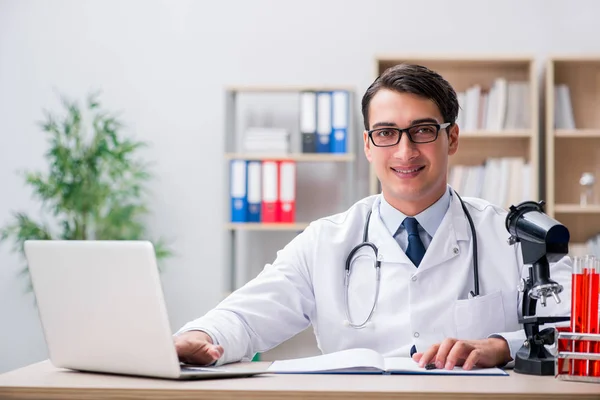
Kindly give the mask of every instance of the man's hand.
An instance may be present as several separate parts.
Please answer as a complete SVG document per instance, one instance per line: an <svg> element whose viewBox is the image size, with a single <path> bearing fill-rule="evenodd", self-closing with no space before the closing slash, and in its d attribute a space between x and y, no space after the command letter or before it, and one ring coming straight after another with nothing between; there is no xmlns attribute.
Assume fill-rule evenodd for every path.
<svg viewBox="0 0 600 400"><path fill-rule="evenodd" d="M428 350L423 353L415 353L412 358L422 367L430 363L435 363L437 369L452 369L456 366L462 366L463 369L470 370L475 366L482 367L494 367L504 365L513 359L510 356L510 350L506 341L500 338L492 338L480 340L462 340L447 338L442 343L431 346Z"/></svg>
<svg viewBox="0 0 600 400"><path fill-rule="evenodd" d="M224 349L219 345L214 345L209 335L201 331L190 331L180 334L182 335L175 336L174 341L177 353L180 361L190 364L203 365L208 365L219 359L223 355Z"/></svg>

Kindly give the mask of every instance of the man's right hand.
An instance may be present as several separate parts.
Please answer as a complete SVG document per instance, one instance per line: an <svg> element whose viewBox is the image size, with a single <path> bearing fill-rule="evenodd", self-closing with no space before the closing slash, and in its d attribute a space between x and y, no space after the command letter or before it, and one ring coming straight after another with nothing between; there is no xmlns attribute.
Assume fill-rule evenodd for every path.
<svg viewBox="0 0 600 400"><path fill-rule="evenodd" d="M209 335L202 331L188 331L174 337L175 346L180 361L190 364L203 365L207 365L211 364L220 358L223 354L224 350L220 345L214 345Z"/></svg>

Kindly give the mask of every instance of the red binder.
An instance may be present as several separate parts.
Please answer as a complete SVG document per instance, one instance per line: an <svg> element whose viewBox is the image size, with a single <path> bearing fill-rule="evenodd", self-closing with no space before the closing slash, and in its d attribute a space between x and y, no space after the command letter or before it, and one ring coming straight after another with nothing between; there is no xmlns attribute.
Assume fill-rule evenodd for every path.
<svg viewBox="0 0 600 400"><path fill-rule="evenodd" d="M280 218L279 191L279 161L264 160L262 163L262 203L261 222L266 223L274 223L279 222Z"/></svg>

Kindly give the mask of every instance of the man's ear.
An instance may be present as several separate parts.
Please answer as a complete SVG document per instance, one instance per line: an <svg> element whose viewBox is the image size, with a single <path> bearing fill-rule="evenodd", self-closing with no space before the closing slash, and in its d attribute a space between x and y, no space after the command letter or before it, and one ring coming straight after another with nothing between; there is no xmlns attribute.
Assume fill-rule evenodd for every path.
<svg viewBox="0 0 600 400"><path fill-rule="evenodd" d="M363 131L364 150L365 154L366 157L369 162L371 162L371 142L370 144L369 136L367 131Z"/></svg>
<svg viewBox="0 0 600 400"><path fill-rule="evenodd" d="M453 155L457 152L458 148L459 136L459 129L458 125L455 123L448 128L446 129L449 129L448 138L448 153L449 155Z"/></svg>

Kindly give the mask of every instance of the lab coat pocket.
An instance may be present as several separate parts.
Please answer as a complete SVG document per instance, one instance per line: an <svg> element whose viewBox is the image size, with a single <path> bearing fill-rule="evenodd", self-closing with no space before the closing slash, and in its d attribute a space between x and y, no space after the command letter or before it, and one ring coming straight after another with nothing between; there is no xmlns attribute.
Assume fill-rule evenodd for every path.
<svg viewBox="0 0 600 400"><path fill-rule="evenodd" d="M455 305L454 316L457 334L457 339L485 339L491 334L502 332L505 330L505 315L502 292L500 290L490 294L476 297L472 299L457 300Z"/></svg>

